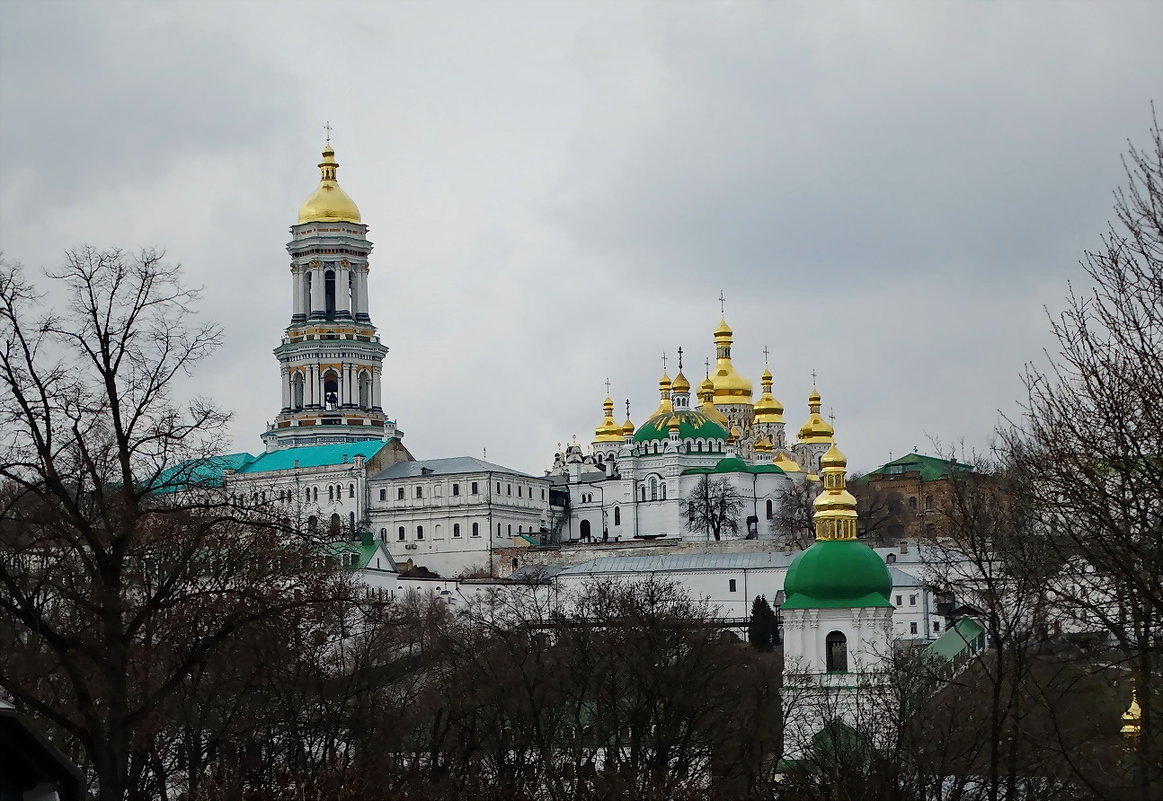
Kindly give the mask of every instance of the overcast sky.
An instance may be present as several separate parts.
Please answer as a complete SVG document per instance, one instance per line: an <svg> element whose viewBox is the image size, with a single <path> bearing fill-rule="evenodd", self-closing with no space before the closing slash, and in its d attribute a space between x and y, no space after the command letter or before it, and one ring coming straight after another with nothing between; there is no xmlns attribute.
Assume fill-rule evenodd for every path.
<svg viewBox="0 0 1163 801"><path fill-rule="evenodd" d="M281 405L275 348L292 309L285 243L299 205L317 183L324 120L331 120L342 185L359 205L373 241L370 312L386 343L384 401L415 457L478 456L540 475L560 441L593 439L608 376L619 407L629 397L636 424L656 407L661 353L685 349L688 377L701 379L724 291L737 368L758 386L765 346L791 432L804 421L813 368L852 468L867 469L935 440L983 447L999 415L1016 409L1022 366L1047 346L1045 307L1055 308L1109 219L1127 140L1145 143L1153 102L1163 102L1163 2L490 3L78 2L0 0L0 247L32 268L60 264L64 249L79 244L163 247L205 291L202 313L224 324L226 344L189 387L235 410L230 449L261 452L259 434Z"/></svg>

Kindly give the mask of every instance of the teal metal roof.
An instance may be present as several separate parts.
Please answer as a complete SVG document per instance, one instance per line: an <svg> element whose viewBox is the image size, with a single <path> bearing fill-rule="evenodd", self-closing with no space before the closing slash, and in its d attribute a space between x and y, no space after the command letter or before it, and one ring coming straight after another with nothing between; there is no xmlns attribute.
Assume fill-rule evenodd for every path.
<svg viewBox="0 0 1163 801"><path fill-rule="evenodd" d="M683 470L680 475L722 474L736 472L743 472L755 474L764 473L785 474L782 469L773 464L749 465L740 459L733 457L722 458L713 468L704 468L696 467Z"/></svg>
<svg viewBox="0 0 1163 801"><path fill-rule="evenodd" d="M961 656L978 652L985 647L985 630L979 623L971 618L966 617L959 620L936 640L926 647L925 653L949 661L953 661Z"/></svg>
<svg viewBox="0 0 1163 801"><path fill-rule="evenodd" d="M358 541L342 541L327 543L320 546L320 551L325 555L341 560L342 555L346 553L353 554L354 558L350 563L345 564L340 560L340 567L350 570L368 569L372 559L379 552L382 560L379 568L370 568L395 572L399 572L396 564L386 549L381 549L379 544L370 534L366 534Z"/></svg>
<svg viewBox="0 0 1163 801"><path fill-rule="evenodd" d="M186 489L224 486L224 474L226 470L239 470L255 460L254 456L245 452L239 452L183 461L177 465L162 472L146 483L156 492L167 493Z"/></svg>
<svg viewBox="0 0 1163 801"><path fill-rule="evenodd" d="M369 440L363 441L288 448L262 454L237 471L246 474L312 467L336 465L353 462L355 456L359 455L368 460L388 443L383 440Z"/></svg>

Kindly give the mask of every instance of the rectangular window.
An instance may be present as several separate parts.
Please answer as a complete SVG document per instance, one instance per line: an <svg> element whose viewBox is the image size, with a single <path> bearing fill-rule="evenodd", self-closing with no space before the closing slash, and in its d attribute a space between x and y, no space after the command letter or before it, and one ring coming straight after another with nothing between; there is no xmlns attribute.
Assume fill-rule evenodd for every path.
<svg viewBox="0 0 1163 801"><path fill-rule="evenodd" d="M736 579L729 579L729 592L736 592Z"/></svg>
<svg viewBox="0 0 1163 801"><path fill-rule="evenodd" d="M512 487L511 483L506 485L507 489L507 493L506 494L510 496L512 495Z"/></svg>
<svg viewBox="0 0 1163 801"><path fill-rule="evenodd" d="M441 485L437 484L438 485L434 485L432 494L436 497L442 497L442 489Z"/></svg>
<svg viewBox="0 0 1163 801"><path fill-rule="evenodd" d="M900 607L903 603L903 596L898 594L897 596L896 594L896 605Z"/></svg>
<svg viewBox="0 0 1163 801"><path fill-rule="evenodd" d="M916 604L917 597L914 593L909 596L909 605L911 606L915 606Z"/></svg>
<svg viewBox="0 0 1163 801"><path fill-rule="evenodd" d="M933 624L933 630L935 633L940 631L941 629L941 623L938 621L934 621Z"/></svg>
<svg viewBox="0 0 1163 801"><path fill-rule="evenodd" d="M910 622L910 633L914 634L918 634L918 624L915 622Z"/></svg>
<svg viewBox="0 0 1163 801"><path fill-rule="evenodd" d="M423 498L423 486L416 486L415 497L418 498Z"/></svg>
<svg viewBox="0 0 1163 801"><path fill-rule="evenodd" d="M452 486L452 496L459 496L460 492L459 484L455 482Z"/></svg>
<svg viewBox="0 0 1163 801"><path fill-rule="evenodd" d="M379 494L379 501L386 501L387 495L387 489L380 489Z"/></svg>
<svg viewBox="0 0 1163 801"><path fill-rule="evenodd" d="M398 490L398 500L405 500L405 491L403 487L399 487Z"/></svg>
<svg viewBox="0 0 1163 801"><path fill-rule="evenodd" d="M398 528L398 540L403 542L406 538L405 528L402 526Z"/></svg>
<svg viewBox="0 0 1163 801"><path fill-rule="evenodd" d="M457 538L461 537L460 524L455 522L453 525L453 538Z"/></svg>
<svg viewBox="0 0 1163 801"><path fill-rule="evenodd" d="M522 497L522 493L523 489L521 485L518 485L518 498Z"/></svg>
<svg viewBox="0 0 1163 801"><path fill-rule="evenodd" d="M471 495L475 495L479 494L478 486L478 482L471 482Z"/></svg>

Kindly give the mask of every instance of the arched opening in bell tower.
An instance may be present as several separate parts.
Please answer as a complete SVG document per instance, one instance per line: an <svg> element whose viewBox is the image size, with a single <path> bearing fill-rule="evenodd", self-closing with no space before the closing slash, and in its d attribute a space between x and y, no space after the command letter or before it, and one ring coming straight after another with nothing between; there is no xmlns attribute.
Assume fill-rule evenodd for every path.
<svg viewBox="0 0 1163 801"><path fill-rule="evenodd" d="M336 307L336 277L334 271L328 270L325 274L324 278L325 282L324 286L325 292L325 310L327 319L334 319Z"/></svg>
<svg viewBox="0 0 1163 801"><path fill-rule="evenodd" d="M294 411L298 411L302 410L304 401L304 379L302 373L295 373L291 379L291 407Z"/></svg>
<svg viewBox="0 0 1163 801"><path fill-rule="evenodd" d="M826 647L826 668L828 672L848 672L848 665L846 635L839 631L832 631L826 637L825 643Z"/></svg>
<svg viewBox="0 0 1163 801"><path fill-rule="evenodd" d="M358 381L358 395L360 408L367 410L371 408L371 379L368 371L360 371Z"/></svg>
<svg viewBox="0 0 1163 801"><path fill-rule="evenodd" d="M336 410L339 404L338 389L338 377L336 373L329 371L323 375L323 389L324 405L327 410Z"/></svg>

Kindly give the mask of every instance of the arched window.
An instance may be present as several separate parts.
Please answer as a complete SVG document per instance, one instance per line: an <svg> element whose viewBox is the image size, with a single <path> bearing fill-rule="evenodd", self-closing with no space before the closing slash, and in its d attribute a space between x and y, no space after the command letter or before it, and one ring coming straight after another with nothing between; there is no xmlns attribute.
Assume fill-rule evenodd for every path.
<svg viewBox="0 0 1163 801"><path fill-rule="evenodd" d="M380 535L380 541L386 543L387 541L387 528L381 528L379 533Z"/></svg>
<svg viewBox="0 0 1163 801"><path fill-rule="evenodd" d="M312 491L313 493L313 502L317 503L319 499L319 487L314 487Z"/></svg>
<svg viewBox="0 0 1163 801"><path fill-rule="evenodd" d="M323 387L324 405L327 410L334 410L338 408L338 375L332 371L328 371L323 378Z"/></svg>
<svg viewBox="0 0 1163 801"><path fill-rule="evenodd" d="M472 523L472 528L471 533L473 537L479 537L479 524L476 522Z"/></svg>
<svg viewBox="0 0 1163 801"><path fill-rule="evenodd" d="M403 542L406 538L406 531L404 526L400 526L398 529L398 540Z"/></svg>
<svg viewBox="0 0 1163 801"><path fill-rule="evenodd" d="M305 502L310 502L311 500L311 489L309 488L305 488Z"/></svg>
<svg viewBox="0 0 1163 801"><path fill-rule="evenodd" d="M891 553L886 556L886 562L891 565L897 561L897 557L895 553Z"/></svg>
<svg viewBox="0 0 1163 801"><path fill-rule="evenodd" d="M348 498L355 498L355 484L350 482L348 490Z"/></svg>
<svg viewBox="0 0 1163 801"><path fill-rule="evenodd" d="M424 535L423 526L418 525L416 531L416 540L424 540Z"/></svg>
<svg viewBox="0 0 1163 801"><path fill-rule="evenodd" d="M354 512L349 512L349 531L353 536L356 530L355 517Z"/></svg>
<svg viewBox="0 0 1163 801"><path fill-rule="evenodd" d="M518 569L519 565L519 561L516 557L511 560L511 566L514 571Z"/></svg>
<svg viewBox="0 0 1163 801"><path fill-rule="evenodd" d="M291 405L292 409L297 411L303 409L304 397L304 379L302 373L296 372L291 378Z"/></svg>
<svg viewBox="0 0 1163 801"><path fill-rule="evenodd" d="M665 482L661 482L661 499L666 501L666 494L667 488Z"/></svg>
<svg viewBox="0 0 1163 801"><path fill-rule="evenodd" d="M331 515L329 526L329 534L333 536L338 535L342 524L342 519L338 513L335 513Z"/></svg>
<svg viewBox="0 0 1163 801"><path fill-rule="evenodd" d="M311 292L312 288L312 273L309 271L304 273L303 290L303 305L306 309L308 313L314 309L311 308L312 302L312 296Z"/></svg>
<svg viewBox="0 0 1163 801"><path fill-rule="evenodd" d="M848 672L846 638L844 634L839 631L832 631L826 637L826 666L828 672Z"/></svg>
<svg viewBox="0 0 1163 801"><path fill-rule="evenodd" d="M325 291L325 310L327 319L333 319L336 307L336 278L334 270L327 270L324 275Z"/></svg>
<svg viewBox="0 0 1163 801"><path fill-rule="evenodd" d="M582 540L589 540L591 536L591 524L589 520L583 519L580 524L580 536Z"/></svg>
<svg viewBox="0 0 1163 801"><path fill-rule="evenodd" d="M909 510L915 512L917 509L917 497L909 497Z"/></svg>
<svg viewBox="0 0 1163 801"><path fill-rule="evenodd" d="M925 497L925 511L930 512L934 510L934 505L933 498L930 494Z"/></svg>
<svg viewBox="0 0 1163 801"><path fill-rule="evenodd" d="M371 378L367 371L360 371L358 381L358 389L359 407L366 410L371 408Z"/></svg>
<svg viewBox="0 0 1163 801"><path fill-rule="evenodd" d="M621 522L620 517L620 507L614 507L614 525L620 525Z"/></svg>
<svg viewBox="0 0 1163 801"><path fill-rule="evenodd" d="M655 477L652 476L649 481L650 495L650 500L654 501L658 499L658 483Z"/></svg>
<svg viewBox="0 0 1163 801"><path fill-rule="evenodd" d="M308 517L307 521L307 525L308 531L313 533L317 531L318 521L316 516L313 515Z"/></svg>
<svg viewBox="0 0 1163 801"><path fill-rule="evenodd" d="M454 538L458 538L461 536L460 525L459 523L453 523L453 531L452 535Z"/></svg>
<svg viewBox="0 0 1163 801"><path fill-rule="evenodd" d="M771 520L773 517L773 502L770 498L766 502L766 519Z"/></svg>
<svg viewBox="0 0 1163 801"><path fill-rule="evenodd" d="M328 490L328 501L335 501L334 492L334 487L329 485Z"/></svg>

